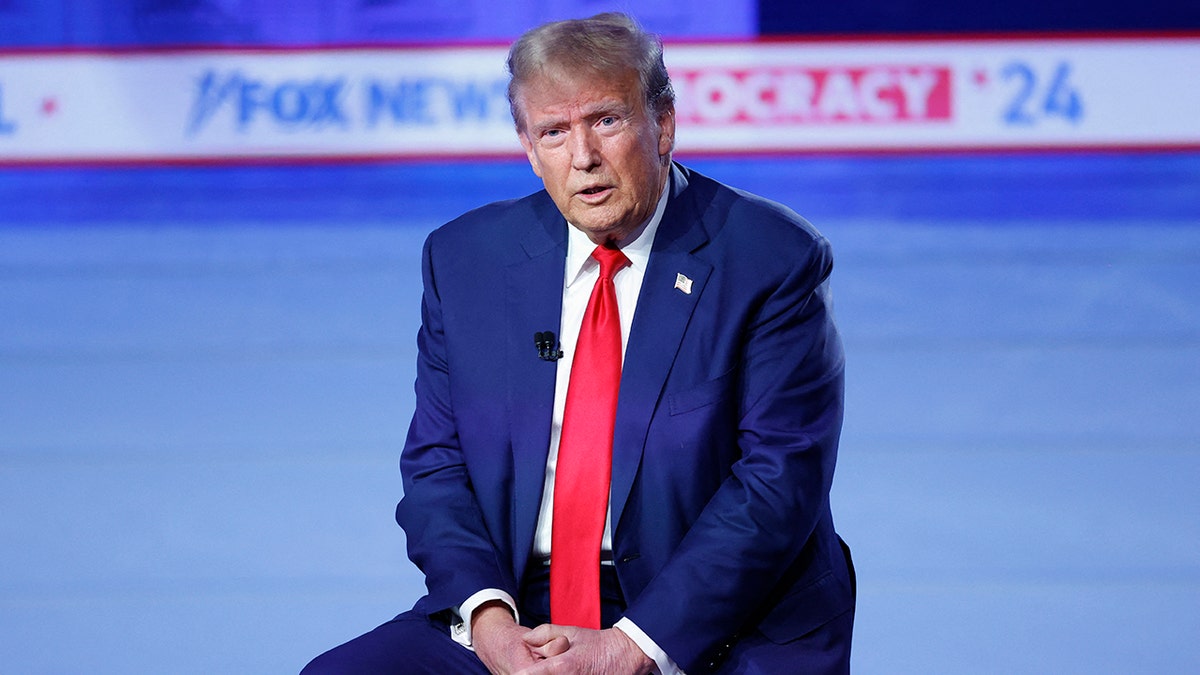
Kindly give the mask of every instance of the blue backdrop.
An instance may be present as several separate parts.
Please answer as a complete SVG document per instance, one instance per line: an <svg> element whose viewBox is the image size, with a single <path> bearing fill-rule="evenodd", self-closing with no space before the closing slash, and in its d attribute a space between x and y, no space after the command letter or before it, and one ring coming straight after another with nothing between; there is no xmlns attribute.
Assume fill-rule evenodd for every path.
<svg viewBox="0 0 1200 675"><path fill-rule="evenodd" d="M485 201L536 190L536 178L520 162L281 167L0 170L0 561L0 660L6 673L295 672L311 655L390 618L421 594L421 576L404 558L402 534L390 519L400 488L396 463L411 407L421 239L440 222ZM814 221L835 243L835 303L849 358L846 431L833 498L839 529L855 548L861 592L854 661L856 673L1188 672L1200 667L1200 518L1200 421L1200 155L1074 155L692 158L702 172L789 203Z"/></svg>
<svg viewBox="0 0 1200 675"><path fill-rule="evenodd" d="M614 9L635 12L649 29L669 37L745 37L757 34L776 35L1030 31L1131 31L1200 29L1200 4L1171 0L983 0L966 7L952 0L847 0L835 3L799 3L789 0L722 0L705 3L703 12L694 11L694 3L683 0L602 1L588 0L530 0L507 4L502 12L483 0L417 2L406 0L10 0L0 3L0 46L87 47L182 45L328 45L479 40L503 41L544 20L581 16Z"/></svg>

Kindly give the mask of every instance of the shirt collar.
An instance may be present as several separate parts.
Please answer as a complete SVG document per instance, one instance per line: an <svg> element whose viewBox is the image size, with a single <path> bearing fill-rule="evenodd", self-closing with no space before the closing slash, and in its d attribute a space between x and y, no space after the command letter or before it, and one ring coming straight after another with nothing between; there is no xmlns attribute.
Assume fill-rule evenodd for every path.
<svg viewBox="0 0 1200 675"><path fill-rule="evenodd" d="M635 235L632 239L620 246L620 250L630 259L631 266L644 272L648 264L654 238L664 213L670 191L671 180L668 178L659 199L654 213L648 221L634 231ZM566 266L566 286L569 287L578 280L584 271L599 264L590 256L596 246L583 231L568 223L568 246Z"/></svg>

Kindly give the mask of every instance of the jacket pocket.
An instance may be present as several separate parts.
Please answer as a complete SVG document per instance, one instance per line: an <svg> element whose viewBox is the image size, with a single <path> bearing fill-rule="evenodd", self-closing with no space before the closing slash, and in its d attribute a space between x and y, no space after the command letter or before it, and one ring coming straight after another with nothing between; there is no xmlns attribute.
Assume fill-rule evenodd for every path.
<svg viewBox="0 0 1200 675"><path fill-rule="evenodd" d="M854 598L849 589L830 571L808 585L790 592L772 609L756 628L774 643L783 644L799 638L819 628L835 618L854 608Z"/></svg>
<svg viewBox="0 0 1200 675"><path fill-rule="evenodd" d="M728 398L730 389L734 378L734 372L732 369L722 375L687 390L670 394L668 398L668 411L672 416L681 414L712 405Z"/></svg>

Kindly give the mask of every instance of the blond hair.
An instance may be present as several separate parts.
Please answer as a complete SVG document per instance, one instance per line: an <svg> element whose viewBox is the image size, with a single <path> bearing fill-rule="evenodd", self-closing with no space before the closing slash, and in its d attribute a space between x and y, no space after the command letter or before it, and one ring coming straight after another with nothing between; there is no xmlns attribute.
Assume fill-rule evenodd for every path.
<svg viewBox="0 0 1200 675"><path fill-rule="evenodd" d="M658 36L645 31L629 16L619 13L602 13L586 19L566 20L544 24L523 34L510 48L507 65L511 77L508 88L510 109L518 131L524 131L524 121L518 103L520 87L550 71L572 75L585 74L611 78L623 76L632 71L637 75L647 112L655 119L670 110L674 103L674 94L663 59L662 43Z"/></svg>

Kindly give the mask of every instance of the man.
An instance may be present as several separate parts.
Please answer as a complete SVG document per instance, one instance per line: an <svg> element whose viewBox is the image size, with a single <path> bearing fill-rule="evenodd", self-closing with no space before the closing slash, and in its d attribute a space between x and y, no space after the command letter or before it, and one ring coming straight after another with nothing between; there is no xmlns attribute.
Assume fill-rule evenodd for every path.
<svg viewBox="0 0 1200 675"><path fill-rule="evenodd" d="M804 220L784 207L720 184L671 162L675 131L673 96L658 41L621 14L602 14L590 19L547 24L524 35L509 51L510 99L519 139L546 191L472 211L432 233L425 245L416 409L401 461L405 493L396 514L407 535L410 558L425 572L428 592L410 612L314 660L308 672L553 673L846 673L855 601L852 565L831 521L829 495L842 416L843 355L832 318L827 280L832 264L828 243Z"/></svg>

